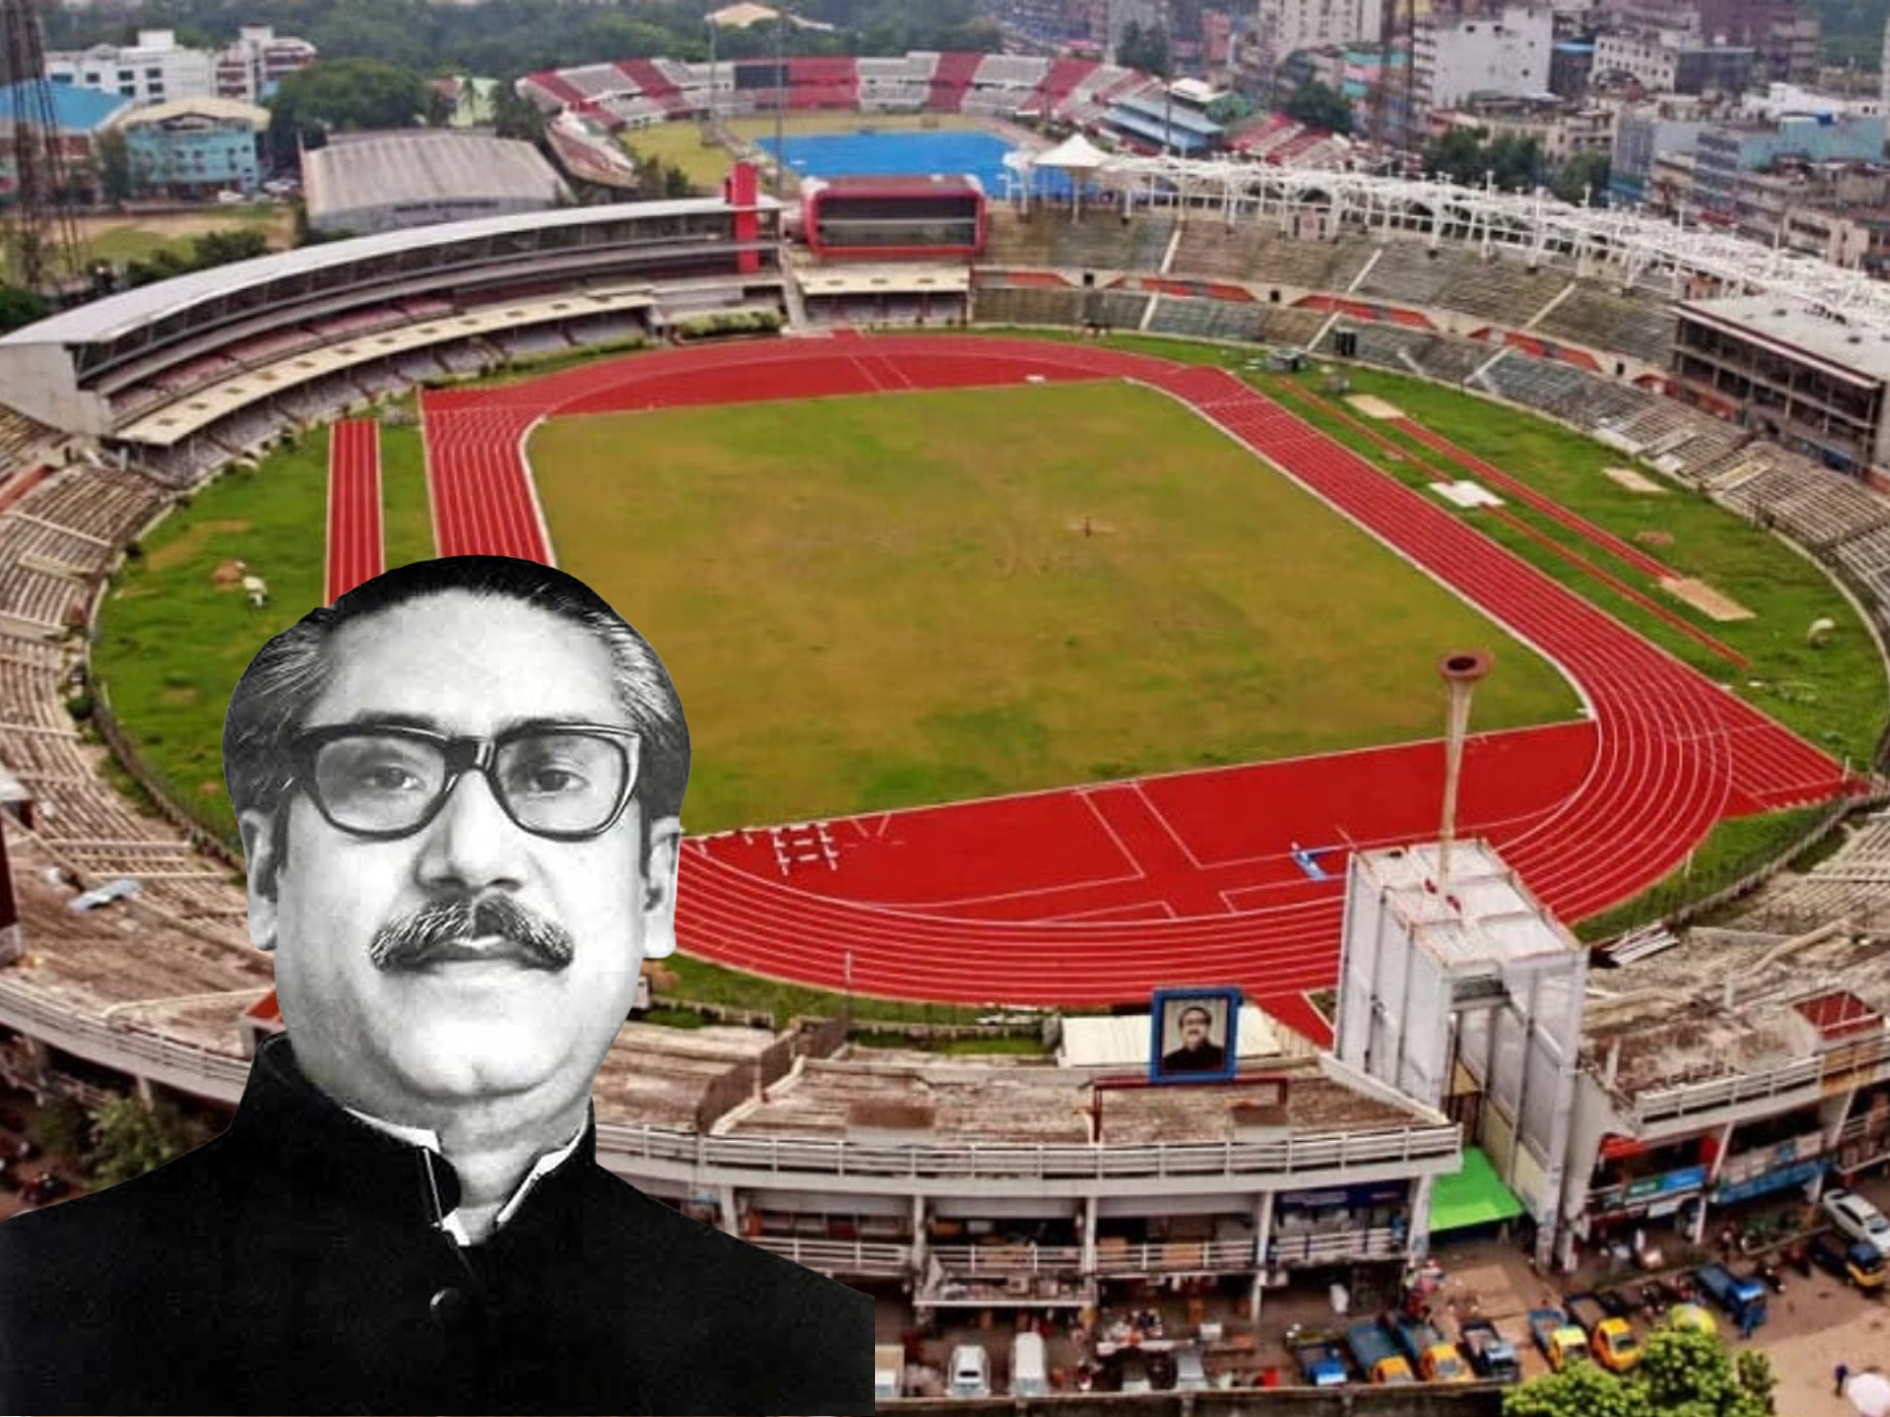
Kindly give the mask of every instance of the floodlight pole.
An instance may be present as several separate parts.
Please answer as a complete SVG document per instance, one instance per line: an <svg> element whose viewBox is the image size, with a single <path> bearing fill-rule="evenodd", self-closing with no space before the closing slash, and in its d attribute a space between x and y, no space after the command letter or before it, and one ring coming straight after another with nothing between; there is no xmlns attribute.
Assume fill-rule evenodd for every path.
<svg viewBox="0 0 1890 1417"><path fill-rule="evenodd" d="M787 90L785 63L785 37L789 14L784 4L778 4L776 11L776 43L775 132L775 152L776 196L785 202L787 195L785 174L784 117Z"/></svg>

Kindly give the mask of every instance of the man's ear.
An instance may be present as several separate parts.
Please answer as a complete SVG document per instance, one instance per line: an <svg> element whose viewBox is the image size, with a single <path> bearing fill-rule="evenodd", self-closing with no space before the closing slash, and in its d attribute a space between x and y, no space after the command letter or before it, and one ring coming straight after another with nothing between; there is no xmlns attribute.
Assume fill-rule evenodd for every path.
<svg viewBox="0 0 1890 1417"><path fill-rule="evenodd" d="M246 861L248 925L251 942L261 950L272 951L276 948L277 910L277 878L281 865L279 854L283 844L276 829L277 814L252 809L239 814L238 822ZM286 803L278 811L287 811Z"/></svg>
<svg viewBox="0 0 1890 1417"><path fill-rule="evenodd" d="M668 957L676 948L675 919L679 865L679 848L682 830L679 818L667 817L653 820L648 829L648 850L644 867L643 926L643 955L644 959Z"/></svg>

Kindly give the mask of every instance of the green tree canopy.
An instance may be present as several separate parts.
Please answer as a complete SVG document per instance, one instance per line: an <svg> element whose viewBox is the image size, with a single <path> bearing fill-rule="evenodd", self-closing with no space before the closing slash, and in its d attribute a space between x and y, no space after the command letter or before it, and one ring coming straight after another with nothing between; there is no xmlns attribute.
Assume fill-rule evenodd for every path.
<svg viewBox="0 0 1890 1417"><path fill-rule="evenodd" d="M1157 77L1169 73L1169 45L1167 33L1161 25L1143 26L1131 19L1123 28L1117 39L1116 63Z"/></svg>
<svg viewBox="0 0 1890 1417"><path fill-rule="evenodd" d="M1527 191L1540 183L1545 165L1538 141L1506 133L1491 140L1484 129L1454 127L1433 140L1424 150L1423 159L1425 171L1444 175L1460 185L1482 186L1488 176L1501 191Z"/></svg>
<svg viewBox="0 0 1890 1417"><path fill-rule="evenodd" d="M299 141L313 134L324 135L330 131L406 128L426 112L428 90L419 72L377 59L323 59L284 79L271 103L270 144L279 161L293 161Z"/></svg>
<svg viewBox="0 0 1890 1417"><path fill-rule="evenodd" d="M1343 135L1352 132L1352 110L1344 97L1330 86L1316 79L1300 81L1280 110L1294 120L1311 128Z"/></svg>
<svg viewBox="0 0 1890 1417"><path fill-rule="evenodd" d="M94 1185L104 1187L132 1179L184 1154L203 1141L199 1128L192 1126L175 1107L162 1103L148 1108L135 1097L116 1098L91 1112L91 1144L87 1153L88 1170Z"/></svg>
<svg viewBox="0 0 1890 1417"><path fill-rule="evenodd" d="M1605 205L1611 169L1610 155L1604 151L1577 154L1564 163L1556 174L1550 187L1557 197L1570 204L1581 205L1585 196L1592 205Z"/></svg>
<svg viewBox="0 0 1890 1417"><path fill-rule="evenodd" d="M51 308L45 299L31 291L0 282L0 334L33 323L51 313Z"/></svg>
<svg viewBox="0 0 1890 1417"><path fill-rule="evenodd" d="M1767 1355L1754 1349L1740 1352L1735 1363L1718 1338L1694 1331L1662 1328L1647 1339L1640 1364L1624 1378L1581 1362L1562 1372L1543 1375L1507 1392L1503 1400L1503 1417L1770 1417L1775 1382Z"/></svg>

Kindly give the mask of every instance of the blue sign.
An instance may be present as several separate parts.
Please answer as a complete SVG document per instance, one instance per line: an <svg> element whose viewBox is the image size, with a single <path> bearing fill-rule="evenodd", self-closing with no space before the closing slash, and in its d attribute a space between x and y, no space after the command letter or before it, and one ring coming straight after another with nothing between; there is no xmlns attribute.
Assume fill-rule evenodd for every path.
<svg viewBox="0 0 1890 1417"><path fill-rule="evenodd" d="M1237 1074L1238 1019L1242 996L1238 986L1206 986L1158 989L1152 997L1149 1078L1150 1083L1197 1083L1229 1081Z"/></svg>
<svg viewBox="0 0 1890 1417"><path fill-rule="evenodd" d="M1827 1169L1828 1162L1822 1159L1813 1159L1759 1175L1742 1182L1718 1187L1715 1192L1715 1203L1722 1204L1736 1202L1808 1182Z"/></svg>

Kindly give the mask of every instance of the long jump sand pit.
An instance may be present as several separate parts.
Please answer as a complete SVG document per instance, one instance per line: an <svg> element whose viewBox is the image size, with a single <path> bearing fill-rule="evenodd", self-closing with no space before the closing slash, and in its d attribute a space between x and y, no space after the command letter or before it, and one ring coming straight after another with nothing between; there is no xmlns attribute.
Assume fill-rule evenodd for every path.
<svg viewBox="0 0 1890 1417"><path fill-rule="evenodd" d="M1365 416L1380 420L1402 419L1406 416L1402 410L1387 401L1370 394L1356 394L1347 396L1346 401L1349 405Z"/></svg>
<svg viewBox="0 0 1890 1417"><path fill-rule="evenodd" d="M1710 585L1690 578L1665 578L1660 583L1662 589L1718 622L1747 620L1754 618L1753 613Z"/></svg>
<svg viewBox="0 0 1890 1417"><path fill-rule="evenodd" d="M1661 484L1632 468L1610 466L1602 469L1603 474L1618 485L1630 491L1647 494L1663 494L1667 489Z"/></svg>

